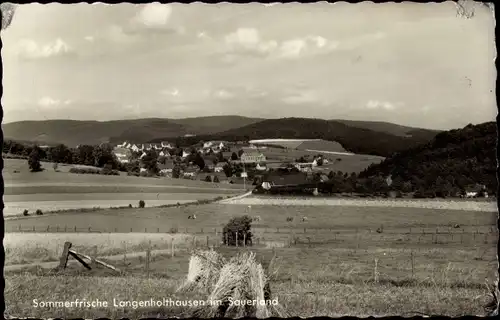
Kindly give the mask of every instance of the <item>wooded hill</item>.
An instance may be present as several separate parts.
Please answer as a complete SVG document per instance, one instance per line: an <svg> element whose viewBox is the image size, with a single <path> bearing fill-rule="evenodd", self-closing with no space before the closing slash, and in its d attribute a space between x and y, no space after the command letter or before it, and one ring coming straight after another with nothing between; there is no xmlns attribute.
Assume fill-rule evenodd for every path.
<svg viewBox="0 0 500 320"><path fill-rule="evenodd" d="M477 184L485 185L489 194L497 194L497 181L496 172L497 162L496 158L497 126L495 122L488 122L477 125L469 125L461 129L447 131L439 133L428 143L399 152L387 158L379 164L372 165L359 174L359 178L371 178L392 175L392 188L408 191L417 191L422 194L433 195L453 195L469 186Z"/></svg>
<svg viewBox="0 0 500 320"><path fill-rule="evenodd" d="M176 140L179 145L189 145L201 140L211 140L244 141L256 139L275 139L279 138L292 139L321 139L338 142L348 151L359 154L366 154L386 157L393 154L427 142L435 136L437 132L432 130L421 129L417 130L418 134L405 136L395 135L389 133L351 126L334 120L327 120L303 118L283 118L281 119L270 119L261 121L245 126L210 135L204 135L193 137L181 137ZM150 142L158 142L163 139L155 139Z"/></svg>

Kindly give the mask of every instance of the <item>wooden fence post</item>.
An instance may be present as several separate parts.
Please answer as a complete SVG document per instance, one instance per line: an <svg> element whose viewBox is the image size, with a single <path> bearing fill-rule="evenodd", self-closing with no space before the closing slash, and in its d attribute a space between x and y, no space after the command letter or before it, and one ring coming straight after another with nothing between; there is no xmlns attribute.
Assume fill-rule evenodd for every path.
<svg viewBox="0 0 500 320"><path fill-rule="evenodd" d="M160 232L160 228L157 228L157 233L159 233Z"/></svg>
<svg viewBox="0 0 500 320"><path fill-rule="evenodd" d="M75 225L74 227L74 232L78 231L77 230L77 227Z"/></svg>
<svg viewBox="0 0 500 320"><path fill-rule="evenodd" d="M243 246L246 247L246 233L244 233L243 236Z"/></svg>
<svg viewBox="0 0 500 320"><path fill-rule="evenodd" d="M130 228L130 232L134 232L132 230L134 229Z"/></svg>
<svg viewBox="0 0 500 320"><path fill-rule="evenodd" d="M238 247L238 232L235 232L236 240L236 247Z"/></svg>
<svg viewBox="0 0 500 320"><path fill-rule="evenodd" d="M61 255L59 264L58 269L62 269L66 268L67 263L69 255L69 249L71 248L72 244L69 242L65 242L64 245L63 251Z"/></svg>
<svg viewBox="0 0 500 320"><path fill-rule="evenodd" d="M226 243L224 243L228 246L229 246L228 239L228 233L230 232L226 232L225 239L226 237Z"/></svg>
<svg viewBox="0 0 500 320"><path fill-rule="evenodd" d="M197 236L193 235L193 245L192 243L194 249L195 247L196 249L196 237Z"/></svg>
<svg viewBox="0 0 500 320"><path fill-rule="evenodd" d="M59 226L56 226L56 232L59 232Z"/></svg>
<svg viewBox="0 0 500 320"><path fill-rule="evenodd" d="M201 230L201 234L205 233L204 232L202 227Z"/></svg>
<svg viewBox="0 0 500 320"><path fill-rule="evenodd" d="M126 265L127 260L126 257L126 253L127 249L126 242L123 242L124 251L123 252L123 263L125 267Z"/></svg>
<svg viewBox="0 0 500 320"><path fill-rule="evenodd" d="M414 279L414 258L413 249L411 252L411 256L412 272L412 279Z"/></svg>
<svg viewBox="0 0 500 320"><path fill-rule="evenodd" d="M64 232L67 232L67 226L65 224Z"/></svg>
<svg viewBox="0 0 500 320"><path fill-rule="evenodd" d="M150 264L151 254L151 250L149 247L146 252L146 270L147 278L150 278Z"/></svg>
<svg viewBox="0 0 500 320"><path fill-rule="evenodd" d="M306 228L304 228L304 235L306 232Z"/></svg>
<svg viewBox="0 0 500 320"><path fill-rule="evenodd" d="M47 226L47 232L49 232L50 228L50 226Z"/></svg>
<svg viewBox="0 0 500 320"><path fill-rule="evenodd" d="M91 227L90 228L89 226L88 231L91 232Z"/></svg>
<svg viewBox="0 0 500 320"><path fill-rule="evenodd" d="M206 238L207 248L209 248L209 237L207 234Z"/></svg>

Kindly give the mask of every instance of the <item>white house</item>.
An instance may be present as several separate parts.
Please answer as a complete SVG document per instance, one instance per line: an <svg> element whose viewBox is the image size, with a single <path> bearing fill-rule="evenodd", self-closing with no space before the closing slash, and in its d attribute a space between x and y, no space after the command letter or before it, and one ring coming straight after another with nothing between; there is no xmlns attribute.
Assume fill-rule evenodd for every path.
<svg viewBox="0 0 500 320"><path fill-rule="evenodd" d="M147 172L147 169L145 168L140 168L140 172L142 173L143 172Z"/></svg>
<svg viewBox="0 0 500 320"><path fill-rule="evenodd" d="M214 170L214 172L223 172L223 167L225 164L226 163L219 162L215 165Z"/></svg>
<svg viewBox="0 0 500 320"><path fill-rule="evenodd" d="M162 150L159 154L159 156L163 157L164 155L165 157L165 154Z"/></svg>
<svg viewBox="0 0 500 320"><path fill-rule="evenodd" d="M267 169L268 168L264 165L261 166L260 163L257 163L256 168L256 170L262 171L266 171Z"/></svg>
<svg viewBox="0 0 500 320"><path fill-rule="evenodd" d="M253 163L264 162L266 161L266 157L261 153L243 153L240 158L240 161L243 163Z"/></svg>
<svg viewBox="0 0 500 320"><path fill-rule="evenodd" d="M141 159L147 155L146 152L143 152L141 156L140 155L140 159Z"/></svg>
<svg viewBox="0 0 500 320"><path fill-rule="evenodd" d="M224 147L224 146L223 142L220 142L219 147L218 145L219 149L223 149Z"/></svg>
<svg viewBox="0 0 500 320"><path fill-rule="evenodd" d="M204 149L209 148L212 146L212 142L210 140L209 142L205 142L203 145L203 147Z"/></svg>
<svg viewBox="0 0 500 320"><path fill-rule="evenodd" d="M188 153L184 150L183 149L182 158L185 158L189 156L191 154L189 153Z"/></svg>
<svg viewBox="0 0 500 320"><path fill-rule="evenodd" d="M172 148L170 144L167 142L161 142L161 147L164 148Z"/></svg>
<svg viewBox="0 0 500 320"><path fill-rule="evenodd" d="M141 149L136 145L135 144L133 145L132 145L131 149L135 152L137 152Z"/></svg>

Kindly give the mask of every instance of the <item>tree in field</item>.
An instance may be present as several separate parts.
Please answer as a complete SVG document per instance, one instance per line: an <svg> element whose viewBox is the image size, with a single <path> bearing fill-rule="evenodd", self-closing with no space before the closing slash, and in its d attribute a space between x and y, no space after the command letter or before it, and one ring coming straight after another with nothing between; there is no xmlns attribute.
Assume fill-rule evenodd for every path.
<svg viewBox="0 0 500 320"><path fill-rule="evenodd" d="M230 246L243 246L243 244L248 245L252 245L252 234L251 230L252 218L246 215L245 216L232 218L228 223L224 226L222 235L224 244Z"/></svg>
<svg viewBox="0 0 500 320"><path fill-rule="evenodd" d="M181 170L179 165L175 165L172 171L172 178L178 179L179 177L180 179L180 174Z"/></svg>
<svg viewBox="0 0 500 320"><path fill-rule="evenodd" d="M242 158L241 157L244 153L244 152L241 148L238 152L238 158Z"/></svg>
<svg viewBox="0 0 500 320"><path fill-rule="evenodd" d="M205 162L203 158L200 153L196 153L193 163L194 162L202 171L205 167Z"/></svg>
<svg viewBox="0 0 500 320"><path fill-rule="evenodd" d="M158 174L159 170L158 165L157 159L158 160L156 152L153 150L151 150L147 152L147 153L141 160L148 172L152 174Z"/></svg>
<svg viewBox="0 0 500 320"><path fill-rule="evenodd" d="M220 162L224 162L224 160L225 160L222 152L218 152L216 157L219 163Z"/></svg>
<svg viewBox="0 0 500 320"><path fill-rule="evenodd" d="M238 160L238 156L234 151L231 156L231 160L236 161L234 160Z"/></svg>
<svg viewBox="0 0 500 320"><path fill-rule="evenodd" d="M226 176L227 177L231 177L233 173L233 168L227 163L223 166L223 170Z"/></svg>
<svg viewBox="0 0 500 320"><path fill-rule="evenodd" d="M219 183L220 181L218 177L219 176L214 176L213 182L215 183Z"/></svg>
<svg viewBox="0 0 500 320"><path fill-rule="evenodd" d="M40 162L40 158L39 147L35 146L29 155L28 160L28 164L31 172L37 172L42 171L41 163Z"/></svg>

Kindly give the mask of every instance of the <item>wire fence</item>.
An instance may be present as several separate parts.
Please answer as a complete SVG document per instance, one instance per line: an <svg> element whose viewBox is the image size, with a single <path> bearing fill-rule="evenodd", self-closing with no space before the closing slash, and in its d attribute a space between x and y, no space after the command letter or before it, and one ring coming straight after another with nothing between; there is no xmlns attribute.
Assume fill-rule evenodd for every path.
<svg viewBox="0 0 500 320"><path fill-rule="evenodd" d="M461 229L444 227L432 228L405 228L379 229L345 228L341 229L327 228L310 228L256 227L252 228L252 232L257 241L283 242L282 246L302 245L306 244L310 246L327 245L338 243L348 243L358 247L367 242L386 242L424 244L492 244L498 242L498 231L495 226L479 226L473 227L469 226L466 231L465 227ZM131 228L117 227L111 228L91 226L86 227L78 226L25 225L20 224L7 226L5 232L46 233L152 233L204 235L222 239L223 228L211 227L181 227L167 228L161 227L151 228L129 227Z"/></svg>

